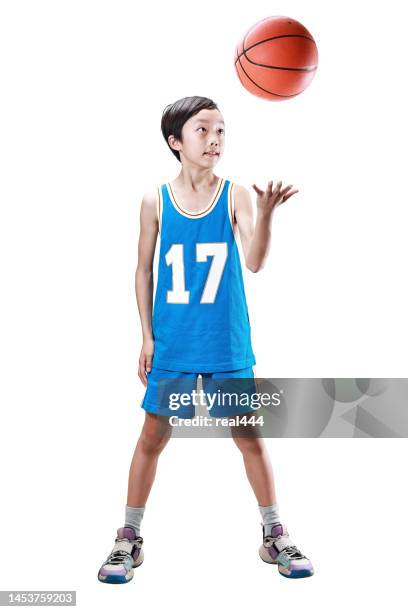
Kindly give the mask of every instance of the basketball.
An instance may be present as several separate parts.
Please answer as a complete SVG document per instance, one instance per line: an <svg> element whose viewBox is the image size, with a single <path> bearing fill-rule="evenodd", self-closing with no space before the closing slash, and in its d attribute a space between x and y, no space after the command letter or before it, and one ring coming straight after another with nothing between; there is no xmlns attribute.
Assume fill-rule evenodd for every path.
<svg viewBox="0 0 408 612"><path fill-rule="evenodd" d="M235 68L241 83L251 94L268 100L281 101L295 97L304 91L311 83L315 75L318 64L318 52L314 38L306 28L299 22L289 17L279 16L272 16L258 22L250 28L236 47L235 58Z"/></svg>

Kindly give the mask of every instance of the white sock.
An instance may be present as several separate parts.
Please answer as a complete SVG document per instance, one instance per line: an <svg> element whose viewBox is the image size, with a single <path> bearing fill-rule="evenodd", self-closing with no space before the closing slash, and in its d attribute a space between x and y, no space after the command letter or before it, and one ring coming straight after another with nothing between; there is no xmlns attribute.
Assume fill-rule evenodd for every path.
<svg viewBox="0 0 408 612"><path fill-rule="evenodd" d="M145 508L146 507L131 507L126 505L125 527L131 527L135 530L136 536L140 536L140 528Z"/></svg>
<svg viewBox="0 0 408 612"><path fill-rule="evenodd" d="M272 526L277 523L281 522L279 517L278 510L278 504L276 503L265 507L259 506L260 511L262 516L262 520L264 527L264 536L270 536L271 534Z"/></svg>

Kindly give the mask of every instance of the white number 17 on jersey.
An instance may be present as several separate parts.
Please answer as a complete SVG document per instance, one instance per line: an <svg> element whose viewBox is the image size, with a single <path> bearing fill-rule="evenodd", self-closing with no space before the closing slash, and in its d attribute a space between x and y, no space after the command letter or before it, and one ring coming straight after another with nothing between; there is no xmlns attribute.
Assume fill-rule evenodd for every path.
<svg viewBox="0 0 408 612"><path fill-rule="evenodd" d="M200 303L214 303L227 258L228 250L228 246L226 242L219 243L196 243L196 262L203 262L207 261L208 256L213 256L207 279L201 296ZM172 290L167 290L167 303L173 303L188 304L190 292L185 289L184 252L184 244L173 244L165 256L166 264L172 266Z"/></svg>

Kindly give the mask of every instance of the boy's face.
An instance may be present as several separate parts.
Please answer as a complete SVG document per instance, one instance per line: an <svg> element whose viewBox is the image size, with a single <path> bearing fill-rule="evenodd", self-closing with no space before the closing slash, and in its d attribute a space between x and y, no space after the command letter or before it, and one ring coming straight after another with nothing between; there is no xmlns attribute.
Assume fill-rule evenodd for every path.
<svg viewBox="0 0 408 612"><path fill-rule="evenodd" d="M170 140L170 144L180 152L181 162L187 161L206 168L215 166L224 151L225 128L222 115L218 109L203 109L198 113L191 117L182 127L182 142L176 139Z"/></svg>

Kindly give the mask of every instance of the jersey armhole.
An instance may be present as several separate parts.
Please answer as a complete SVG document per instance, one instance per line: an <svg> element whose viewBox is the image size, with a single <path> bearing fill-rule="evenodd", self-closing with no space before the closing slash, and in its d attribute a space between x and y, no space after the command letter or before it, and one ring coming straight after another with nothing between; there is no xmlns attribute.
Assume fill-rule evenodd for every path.
<svg viewBox="0 0 408 612"><path fill-rule="evenodd" d="M157 186L157 200L156 205L157 211L158 227L158 231L161 235L162 219L163 202L161 186Z"/></svg>

